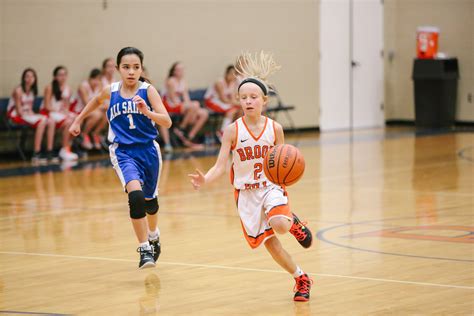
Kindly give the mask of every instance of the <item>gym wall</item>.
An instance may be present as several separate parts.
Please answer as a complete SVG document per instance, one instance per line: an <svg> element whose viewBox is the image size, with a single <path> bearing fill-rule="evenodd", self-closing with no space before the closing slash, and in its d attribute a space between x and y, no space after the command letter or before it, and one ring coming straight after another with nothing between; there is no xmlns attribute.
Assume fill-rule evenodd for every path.
<svg viewBox="0 0 474 316"><path fill-rule="evenodd" d="M23 69L30 65L38 71L40 94L51 79L53 67L63 63L69 70L71 86L76 89L80 81L86 78L92 67L99 67L105 57L115 57L119 49L127 45L138 46L145 54L145 65L154 84L161 89L171 63L178 60L184 63L190 88L205 88L215 80L242 50L255 51L261 49L272 51L283 68L272 78L284 101L298 106L292 115L298 127L314 127L319 125L319 3L315 0L137 0L132 2L127 0L0 0L0 97L7 97L18 83ZM439 50L459 58L460 78L458 92L457 119L461 121L474 121L474 39L474 0L384 0L385 46L385 114L387 119L414 119L413 84L411 79L412 63L416 53L416 27L423 25L434 25L440 27ZM473 97L468 101L469 92Z"/></svg>
<svg viewBox="0 0 474 316"><path fill-rule="evenodd" d="M186 75L190 88L205 88L222 75L227 65L232 63L242 50L256 51L261 49L273 52L278 63L282 65L282 69L271 78L285 102L296 105L297 109L291 114L299 127L315 127L318 123L318 35L317 28L318 6L315 0L162 0L154 1L148 0L67 0L0 0L2 40L0 96L6 97L19 82L22 70L29 65L38 71L41 95L46 84L51 81L53 68L61 63L69 69L69 82L75 90L80 81L86 78L93 67L99 67L105 57L114 57L123 46L136 46L145 53L144 63L152 82L161 89L169 68L174 61L182 61L185 66Z"/></svg>
<svg viewBox="0 0 474 316"><path fill-rule="evenodd" d="M457 120L474 122L474 0L385 0L384 10L385 32L385 105L387 119L403 119L414 120L413 82L411 78L413 59L416 55L416 27L426 25L432 25L440 28L439 46L438 51L443 52L458 58L460 73L460 79L458 83ZM472 96L470 103L468 99L469 92Z"/></svg>

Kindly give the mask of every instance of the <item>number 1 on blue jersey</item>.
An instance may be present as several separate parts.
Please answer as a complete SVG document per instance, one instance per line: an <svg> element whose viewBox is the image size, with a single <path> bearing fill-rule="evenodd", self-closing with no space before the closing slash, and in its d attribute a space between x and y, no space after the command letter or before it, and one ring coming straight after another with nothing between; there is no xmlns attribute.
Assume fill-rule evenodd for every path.
<svg viewBox="0 0 474 316"><path fill-rule="evenodd" d="M130 129L134 129L137 127L134 125L133 118L132 114L128 114L127 116L129 120L130 123L129 128Z"/></svg>

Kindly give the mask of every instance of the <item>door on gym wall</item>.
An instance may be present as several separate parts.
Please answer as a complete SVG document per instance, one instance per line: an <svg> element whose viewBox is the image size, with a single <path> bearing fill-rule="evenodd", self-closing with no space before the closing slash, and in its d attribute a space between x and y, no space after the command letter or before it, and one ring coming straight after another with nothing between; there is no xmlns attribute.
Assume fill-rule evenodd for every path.
<svg viewBox="0 0 474 316"><path fill-rule="evenodd" d="M340 130L379 127L384 126L383 95L383 4L381 0L320 0L320 104L321 108L320 119L320 131Z"/></svg>

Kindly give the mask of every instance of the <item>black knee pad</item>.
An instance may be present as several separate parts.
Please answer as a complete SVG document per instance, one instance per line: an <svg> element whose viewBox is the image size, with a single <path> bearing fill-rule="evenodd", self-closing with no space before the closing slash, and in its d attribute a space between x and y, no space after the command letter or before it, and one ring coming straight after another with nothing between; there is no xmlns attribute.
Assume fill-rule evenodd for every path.
<svg viewBox="0 0 474 316"><path fill-rule="evenodd" d="M130 217L133 219L140 219L145 217L146 216L145 211L145 199L143 191L139 190L135 190L137 191L133 191L128 194L129 199Z"/></svg>
<svg viewBox="0 0 474 316"><path fill-rule="evenodd" d="M159 206L157 197L153 198L155 199L149 200L145 200L145 212L148 214L153 215L157 213L159 209Z"/></svg>

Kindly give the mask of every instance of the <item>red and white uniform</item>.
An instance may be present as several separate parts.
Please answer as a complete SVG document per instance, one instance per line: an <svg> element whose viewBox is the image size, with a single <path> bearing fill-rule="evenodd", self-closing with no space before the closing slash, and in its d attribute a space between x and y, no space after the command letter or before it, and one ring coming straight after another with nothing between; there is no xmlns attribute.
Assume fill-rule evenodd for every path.
<svg viewBox="0 0 474 316"><path fill-rule="evenodd" d="M218 113L224 113L238 106L231 104L223 102L219 97L217 90L216 92L215 83L207 89L204 97L205 101L205 105L211 110ZM223 78L218 81L223 85L224 89L223 93L230 99L234 99L237 92L237 86L235 82L228 84Z"/></svg>
<svg viewBox="0 0 474 316"><path fill-rule="evenodd" d="M274 121L266 117L264 127L260 135L253 135L245 123L245 116L235 121L236 131L235 145L232 149L233 161L231 172L231 180L235 190L235 195L238 211L241 221L245 237L251 248L256 248L275 234L268 222L273 217L285 217L292 221L292 215L288 206L288 200L286 192L282 187L274 184L267 179L264 173L263 168L264 158L268 152L275 144L276 137Z"/></svg>
<svg viewBox="0 0 474 316"><path fill-rule="evenodd" d="M183 97L185 89L185 84L184 80L180 80L176 88L175 92L177 95L179 100L181 100L177 103L176 103L172 100L171 99L168 94L166 88L163 89L162 94L162 100L165 107L169 113L181 113L184 109L184 97Z"/></svg>
<svg viewBox="0 0 474 316"><path fill-rule="evenodd" d="M101 89L98 86L94 91L87 80L86 80L81 83L81 87L85 87L87 92L88 99L85 101L88 102L93 98L99 94ZM70 111L74 113L79 114L83 109L86 105L85 103L84 105L78 91L77 99L78 100L70 104Z"/></svg>
<svg viewBox="0 0 474 316"><path fill-rule="evenodd" d="M63 100L71 100L72 98L70 87L66 86L62 92L62 97L60 100L56 100L55 96L52 94L51 103L51 108L49 112L46 109L44 105L44 99L41 108L41 113L46 114L55 121L57 127L59 128L69 116L75 116L75 114L71 112Z"/></svg>
<svg viewBox="0 0 474 316"><path fill-rule="evenodd" d="M13 95L10 99L7 108L7 115L11 121L17 124L26 125L36 127L40 122L46 118L44 115L33 112L33 106L35 98L34 94L30 91L28 94L22 91L21 94L21 101L20 108L21 113L17 113L17 109L15 103L15 99Z"/></svg>

